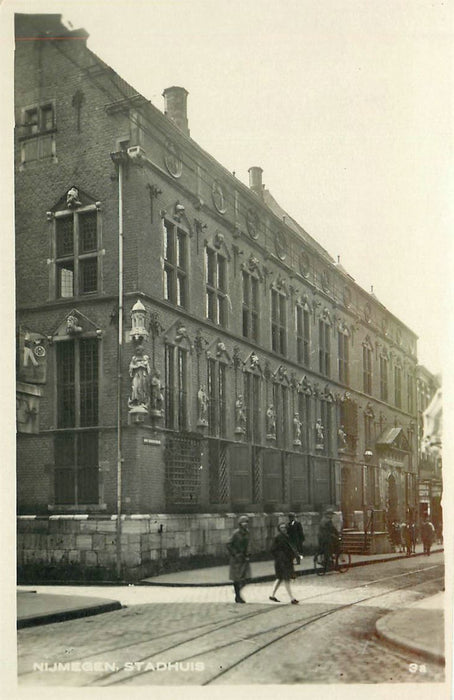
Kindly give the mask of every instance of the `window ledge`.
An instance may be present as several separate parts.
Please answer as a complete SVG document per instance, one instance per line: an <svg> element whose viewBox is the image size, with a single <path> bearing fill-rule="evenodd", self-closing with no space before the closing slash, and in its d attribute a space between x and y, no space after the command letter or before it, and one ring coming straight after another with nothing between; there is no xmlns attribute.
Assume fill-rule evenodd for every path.
<svg viewBox="0 0 454 700"><path fill-rule="evenodd" d="M48 504L48 511L57 511L61 514L74 514L79 513L82 511L85 513L89 513L103 511L107 511L107 504L103 503L101 504L97 504L85 505L81 504L77 505L66 505Z"/></svg>

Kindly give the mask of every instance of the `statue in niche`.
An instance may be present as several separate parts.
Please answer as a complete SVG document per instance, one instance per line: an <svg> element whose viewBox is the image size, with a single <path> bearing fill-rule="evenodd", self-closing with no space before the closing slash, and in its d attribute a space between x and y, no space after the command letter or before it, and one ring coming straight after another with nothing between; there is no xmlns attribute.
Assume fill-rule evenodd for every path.
<svg viewBox="0 0 454 700"><path fill-rule="evenodd" d="M302 424L299 418L299 413L295 411L293 419L293 427L294 431L293 436L293 445L297 446L301 445L301 428Z"/></svg>
<svg viewBox="0 0 454 700"><path fill-rule="evenodd" d="M276 415L273 404L270 404L267 409L266 414L267 436L268 439L276 439Z"/></svg>
<svg viewBox="0 0 454 700"><path fill-rule="evenodd" d="M208 397L205 391L204 385L200 385L197 396L198 404L198 424L207 425Z"/></svg>
<svg viewBox="0 0 454 700"><path fill-rule="evenodd" d="M316 447L319 449L323 449L324 445L324 428L320 419L317 419L315 426L316 440Z"/></svg>
<svg viewBox="0 0 454 700"><path fill-rule="evenodd" d="M345 449L347 446L347 435L344 429L344 425L341 425L338 430L338 448L341 449Z"/></svg>
<svg viewBox="0 0 454 700"><path fill-rule="evenodd" d="M144 353L144 347L140 344L135 348L135 353L131 359L129 366L129 374L132 380L131 387L131 395L128 404L130 408L137 406L142 406L148 409L150 397L150 371L149 356Z"/></svg>
<svg viewBox="0 0 454 700"><path fill-rule="evenodd" d="M235 433L240 433L238 432L244 433L246 428L246 416L244 407L244 403L243 394L238 394L235 404Z"/></svg>
<svg viewBox="0 0 454 700"><path fill-rule="evenodd" d="M154 414L157 415L162 416L164 403L164 389L161 383L161 374L158 369L154 369L153 374L151 381L151 408Z"/></svg>

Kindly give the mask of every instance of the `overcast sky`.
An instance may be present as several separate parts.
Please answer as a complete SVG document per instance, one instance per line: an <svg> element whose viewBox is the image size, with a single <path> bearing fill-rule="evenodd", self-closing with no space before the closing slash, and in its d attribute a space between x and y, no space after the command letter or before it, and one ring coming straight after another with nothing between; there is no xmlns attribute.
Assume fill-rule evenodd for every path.
<svg viewBox="0 0 454 700"><path fill-rule="evenodd" d="M17 12L59 12L77 28L82 26L91 34L87 45L157 107L163 109L162 89L177 84L189 90L188 112L191 137L247 185L250 165L263 167L263 182L277 200L334 257L340 255L343 266L366 291L373 285L377 298L419 335L419 361L437 373L447 364L440 345L446 346L447 314L452 304L452 95L452 14L447 2L419 0L228 0L135 0L131 2L11 2Z"/></svg>

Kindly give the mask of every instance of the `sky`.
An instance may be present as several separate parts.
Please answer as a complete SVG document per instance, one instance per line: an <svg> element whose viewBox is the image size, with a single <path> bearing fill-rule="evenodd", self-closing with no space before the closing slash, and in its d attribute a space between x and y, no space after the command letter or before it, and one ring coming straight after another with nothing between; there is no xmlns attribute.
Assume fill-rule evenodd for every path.
<svg viewBox="0 0 454 700"><path fill-rule="evenodd" d="M453 18L450 3L424 0L323 0L155 0L68 2L7 2L6 11L61 13L75 28L84 27L90 34L88 46L159 109L163 110L163 89L176 84L188 89L188 118L192 138L247 185L249 166L263 167L263 182L282 207L306 229L369 292L372 285L376 297L418 335L418 360L433 372L443 372L449 360L445 336L452 335L451 310L453 305L452 264L452 98Z"/></svg>

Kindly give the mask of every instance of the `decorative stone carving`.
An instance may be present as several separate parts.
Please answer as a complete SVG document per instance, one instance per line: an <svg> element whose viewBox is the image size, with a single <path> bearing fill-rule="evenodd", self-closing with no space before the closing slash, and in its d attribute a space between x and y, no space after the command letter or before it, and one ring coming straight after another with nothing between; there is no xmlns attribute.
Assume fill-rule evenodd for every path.
<svg viewBox="0 0 454 700"><path fill-rule="evenodd" d="M344 429L344 425L341 425L338 430L337 437L338 435L338 450L341 451L346 449L347 447L347 435Z"/></svg>
<svg viewBox="0 0 454 700"><path fill-rule="evenodd" d="M323 450L324 448L324 428L320 419L317 419L315 426L316 448L318 450Z"/></svg>
<svg viewBox="0 0 454 700"><path fill-rule="evenodd" d="M276 440L276 415L275 410L273 404L270 404L267 409L266 414L266 440Z"/></svg>
<svg viewBox="0 0 454 700"><path fill-rule="evenodd" d="M130 409L141 406L148 410L150 399L150 369L149 356L144 353L143 345L139 344L135 349L135 353L131 359L129 366L129 374L132 380L131 385L131 395L128 404Z"/></svg>
<svg viewBox="0 0 454 700"><path fill-rule="evenodd" d="M161 375L160 370L155 368L153 371L153 375L151 379L150 386L150 400L151 407L150 414L155 417L163 417L164 395L164 388L161 383Z"/></svg>
<svg viewBox="0 0 454 700"><path fill-rule="evenodd" d="M68 315L66 322L66 331L68 335L77 335L82 332L82 328L79 324L79 319L74 315Z"/></svg>
<svg viewBox="0 0 454 700"><path fill-rule="evenodd" d="M197 427L203 427L208 425L207 415L208 409L208 397L206 393L204 385L200 385L197 396L198 408L198 416Z"/></svg>
<svg viewBox="0 0 454 700"><path fill-rule="evenodd" d="M299 418L299 413L295 411L293 419L293 446L301 446L301 428L302 424Z"/></svg>
<svg viewBox="0 0 454 700"><path fill-rule="evenodd" d="M66 196L66 204L69 209L74 208L82 204L79 198L79 190L74 186L67 191Z"/></svg>
<svg viewBox="0 0 454 700"><path fill-rule="evenodd" d="M235 406L235 434L244 434L246 430L246 416L244 408L244 402L243 395L239 394L236 399Z"/></svg>

